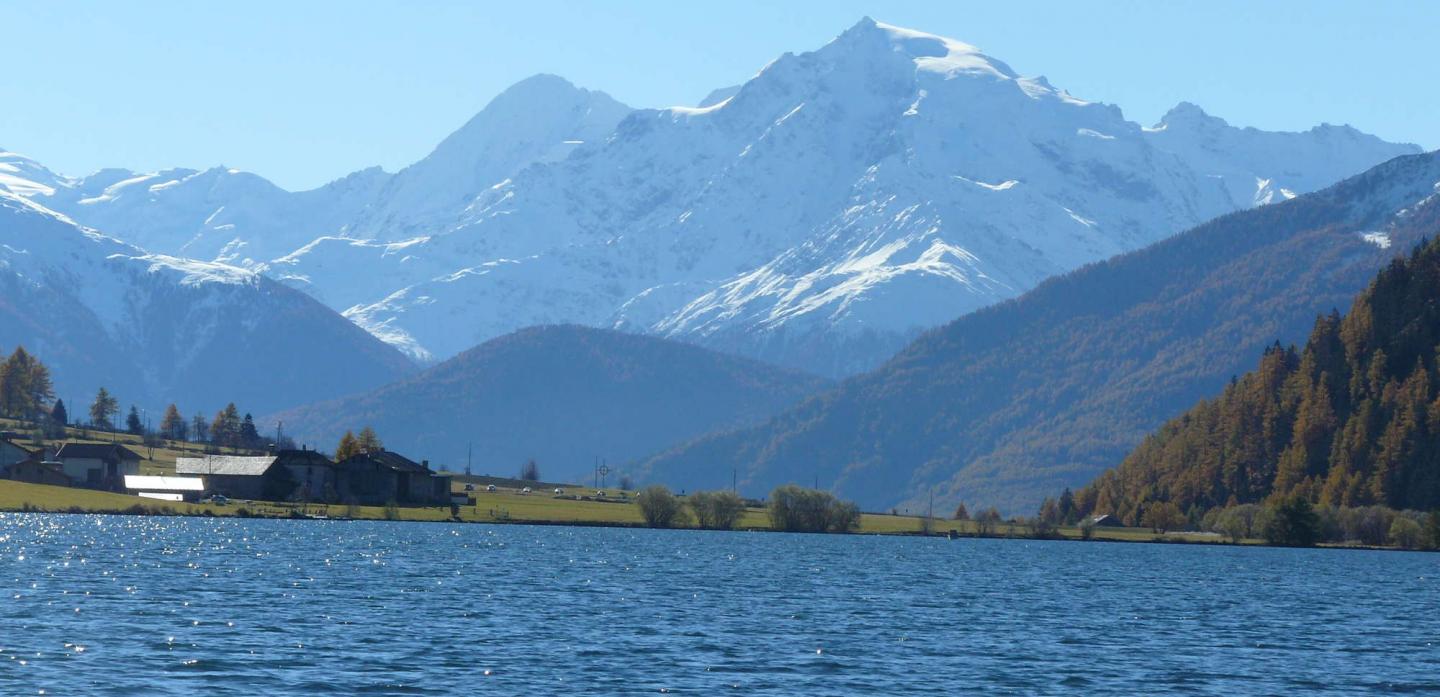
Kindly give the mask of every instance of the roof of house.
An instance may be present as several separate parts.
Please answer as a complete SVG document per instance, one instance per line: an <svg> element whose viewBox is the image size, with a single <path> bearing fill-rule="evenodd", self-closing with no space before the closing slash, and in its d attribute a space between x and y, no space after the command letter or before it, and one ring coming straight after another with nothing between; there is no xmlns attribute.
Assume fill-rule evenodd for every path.
<svg viewBox="0 0 1440 697"><path fill-rule="evenodd" d="M33 457L32 458L11 463L4 466L11 467L32 467L36 469L43 469L63 474L63 464L58 462L43 461Z"/></svg>
<svg viewBox="0 0 1440 697"><path fill-rule="evenodd" d="M32 457L35 452L8 439L0 439L0 450L3 450L4 445L26 454L25 456L9 462L0 462L0 465L6 465Z"/></svg>
<svg viewBox="0 0 1440 697"><path fill-rule="evenodd" d="M140 475L125 475L124 480L126 489L141 489L155 491L204 491L203 480L199 477L148 476Z"/></svg>
<svg viewBox="0 0 1440 697"><path fill-rule="evenodd" d="M342 461L341 465L350 465L372 463L399 472L434 474L428 468L394 452L382 450L358 454Z"/></svg>
<svg viewBox="0 0 1440 697"><path fill-rule="evenodd" d="M138 461L142 459L140 455L119 444L89 443L76 443L68 442L61 445L56 454L56 459L74 458L125 461Z"/></svg>
<svg viewBox="0 0 1440 697"><path fill-rule="evenodd" d="M184 474L235 476L259 476L265 474L276 461L276 456L229 456L212 455L204 457L186 458L176 458L176 474Z"/></svg>
<svg viewBox="0 0 1440 697"><path fill-rule="evenodd" d="M333 461L318 451L305 449L299 450L288 449L277 452L277 458L288 465L334 465Z"/></svg>

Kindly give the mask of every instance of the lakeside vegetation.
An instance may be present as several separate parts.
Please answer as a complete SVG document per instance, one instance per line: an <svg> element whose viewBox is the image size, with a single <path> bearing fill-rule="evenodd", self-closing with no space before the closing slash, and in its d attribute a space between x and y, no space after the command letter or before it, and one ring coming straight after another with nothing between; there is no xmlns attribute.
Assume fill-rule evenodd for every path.
<svg viewBox="0 0 1440 697"><path fill-rule="evenodd" d="M227 505L161 502L129 495L0 480L0 512L45 512L52 513L287 518L323 517L330 519L629 527L649 527L632 495L628 502L583 500L573 496L529 495L506 488L495 492L472 492L476 505L459 506L456 516L449 507L400 507L356 506L249 501L234 501ZM1228 539L1216 534L1185 532L1156 533L1143 528L1090 528L1067 525L1040 531L1029 521L1002 521L986 524L972 520L954 520L862 512L851 534L914 536L926 535L999 538L1012 539L1043 539L1121 542L1150 542L1228 544ZM773 531L769 509L747 504L731 529L741 531ZM679 529L702 529L695 521L686 519ZM1239 544L1261 544L1262 540L1244 539ZM675 497L686 502L690 497Z"/></svg>

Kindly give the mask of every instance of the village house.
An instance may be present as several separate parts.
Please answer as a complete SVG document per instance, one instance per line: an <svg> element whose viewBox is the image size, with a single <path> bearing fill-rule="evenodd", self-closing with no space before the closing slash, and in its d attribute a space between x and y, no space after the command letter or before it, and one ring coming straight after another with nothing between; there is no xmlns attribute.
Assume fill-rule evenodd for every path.
<svg viewBox="0 0 1440 697"><path fill-rule="evenodd" d="M117 444L67 443L57 451L55 458L61 465L63 472L76 486L117 491L122 489L124 476L138 474L141 456L125 447Z"/></svg>
<svg viewBox="0 0 1440 697"><path fill-rule="evenodd" d="M336 464L338 494L341 501L372 505L384 505L391 502L402 505L450 505L451 478L431 471L427 462L417 463L394 452L380 450L355 455Z"/></svg>

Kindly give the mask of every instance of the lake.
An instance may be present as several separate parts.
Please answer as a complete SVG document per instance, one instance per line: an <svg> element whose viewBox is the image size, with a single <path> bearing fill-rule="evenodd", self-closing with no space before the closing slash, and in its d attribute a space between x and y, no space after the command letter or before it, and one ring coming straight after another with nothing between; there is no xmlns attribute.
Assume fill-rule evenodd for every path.
<svg viewBox="0 0 1440 697"><path fill-rule="evenodd" d="M10 514L0 515L0 695L141 695L748 694L773 695L1178 693L1207 694L1440 693L1440 554L1003 540L961 540L519 526Z"/></svg>

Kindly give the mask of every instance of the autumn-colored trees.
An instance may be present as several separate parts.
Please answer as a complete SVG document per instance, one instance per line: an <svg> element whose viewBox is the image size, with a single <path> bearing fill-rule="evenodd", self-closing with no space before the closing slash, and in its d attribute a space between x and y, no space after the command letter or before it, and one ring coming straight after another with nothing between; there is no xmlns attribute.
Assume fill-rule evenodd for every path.
<svg viewBox="0 0 1440 697"><path fill-rule="evenodd" d="M1135 526L1159 501L1174 504L1184 514L1254 502L1280 503L1296 497L1321 506L1354 507L1377 504L1396 509L1440 509L1440 319L1440 242L1427 243L1389 265L1358 298L1345 318L1334 312L1317 318L1304 349L1274 345L1265 351L1256 370L1231 381L1217 398L1200 403L1150 436L1118 466L1075 495L1076 506L1084 513L1110 513Z"/></svg>

